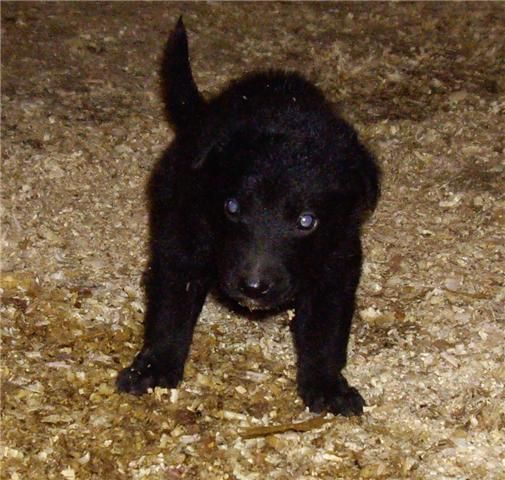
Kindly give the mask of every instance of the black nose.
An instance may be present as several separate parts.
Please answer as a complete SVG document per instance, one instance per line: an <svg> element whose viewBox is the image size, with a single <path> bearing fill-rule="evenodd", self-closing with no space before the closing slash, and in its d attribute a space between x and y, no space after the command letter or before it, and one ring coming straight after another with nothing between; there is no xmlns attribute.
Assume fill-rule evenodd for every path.
<svg viewBox="0 0 505 480"><path fill-rule="evenodd" d="M239 287L241 292L245 295L250 298L256 299L261 297L265 295L269 292L271 288L271 284L268 283L255 278L245 278L241 280Z"/></svg>

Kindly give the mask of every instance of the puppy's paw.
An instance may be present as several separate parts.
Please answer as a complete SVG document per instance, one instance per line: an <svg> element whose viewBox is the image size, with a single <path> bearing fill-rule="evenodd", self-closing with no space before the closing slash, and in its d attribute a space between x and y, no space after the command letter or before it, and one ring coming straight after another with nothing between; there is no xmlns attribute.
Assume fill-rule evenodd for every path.
<svg viewBox="0 0 505 480"><path fill-rule="evenodd" d="M310 411L317 413L326 412L348 416L362 415L365 401L358 391L353 387L347 386L343 387L337 383L328 385L324 384L309 384L299 387L300 396Z"/></svg>
<svg viewBox="0 0 505 480"><path fill-rule="evenodd" d="M132 363L131 366L124 369L119 372L116 382L117 389L122 392L129 393L135 395L141 395L147 392L148 389L157 386L168 388L175 388L181 379L182 373L174 370L160 369L155 362L154 356L141 352Z"/></svg>

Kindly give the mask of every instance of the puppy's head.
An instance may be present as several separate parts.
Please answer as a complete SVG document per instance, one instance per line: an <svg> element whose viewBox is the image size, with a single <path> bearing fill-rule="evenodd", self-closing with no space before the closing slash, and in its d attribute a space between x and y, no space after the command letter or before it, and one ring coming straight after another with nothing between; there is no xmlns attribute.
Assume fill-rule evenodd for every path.
<svg viewBox="0 0 505 480"><path fill-rule="evenodd" d="M222 202L222 220L219 227L221 236L216 252L221 288L229 296L250 309L266 309L281 306L289 301L297 289L304 265L306 252L310 243L310 238L318 227L319 220L309 202L305 201L294 188L292 179L281 176L270 176L258 171L254 172L249 171L240 178L233 186Z"/></svg>
<svg viewBox="0 0 505 480"><path fill-rule="evenodd" d="M281 306L291 299L299 286L299 282L303 279L311 244L320 223L313 204L298 191L294 180L284 175L275 175L271 177L260 171L247 173L236 182L222 202L222 219L219 228L221 238L217 245L216 254L221 286L225 293L242 305L252 309L266 309Z"/></svg>
<svg viewBox="0 0 505 480"><path fill-rule="evenodd" d="M268 309L282 306L289 302L300 288L315 280L329 253L338 247L339 237L344 237L356 205L356 200L336 179L337 173L330 171L322 149L307 139L294 138L288 135L249 131L235 133L229 141L213 149L200 168L206 171L213 224L216 230L215 252L221 289L240 304L250 309Z"/></svg>

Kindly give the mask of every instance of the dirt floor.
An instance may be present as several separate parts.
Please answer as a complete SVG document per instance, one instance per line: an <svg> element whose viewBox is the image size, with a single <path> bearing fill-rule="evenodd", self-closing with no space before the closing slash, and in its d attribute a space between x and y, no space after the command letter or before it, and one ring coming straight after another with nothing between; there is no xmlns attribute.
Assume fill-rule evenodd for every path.
<svg viewBox="0 0 505 480"><path fill-rule="evenodd" d="M2 3L2 383L2 475L6 479L241 479L505 479L505 246L505 64L505 3L289 3L199 3ZM144 187L150 168L172 135L164 120L158 89L158 60L167 35L182 12L189 32L196 79L206 94L215 93L226 81L252 69L272 66L299 70L318 82L378 155L385 175L381 204L365 232L366 258L347 374L369 403L362 418L316 417L307 412L296 395L294 357L288 326L292 311L256 323L209 299L199 322L182 386L177 390L158 389L140 399L114 392L115 373L132 359L141 342L143 303L141 276L146 260L147 223ZM260 427L280 427L276 434Z"/></svg>

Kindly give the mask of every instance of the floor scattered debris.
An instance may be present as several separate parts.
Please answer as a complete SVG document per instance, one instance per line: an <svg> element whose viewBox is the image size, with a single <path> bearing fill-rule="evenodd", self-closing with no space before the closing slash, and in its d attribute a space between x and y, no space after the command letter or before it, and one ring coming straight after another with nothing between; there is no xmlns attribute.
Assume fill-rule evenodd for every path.
<svg viewBox="0 0 505 480"><path fill-rule="evenodd" d="M53 3L3 2L2 7L2 365L2 478L9 479L336 479L505 479L505 162L505 3L207 3ZM359 418L317 417L306 412L295 391L295 373L288 312L257 322L237 314L210 297L198 325L183 384L178 390L159 390L140 398L117 394L114 387L116 372L130 361L140 345L143 304L141 278L146 259L146 213L144 186L151 167L172 136L164 121L158 89L158 60L167 35L182 12L189 32L196 77L207 95L217 91L225 82L255 68L279 67L299 70L318 82L377 154L384 171L384 192L379 208L366 231L366 261L346 376L368 400L365 415Z"/></svg>

